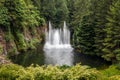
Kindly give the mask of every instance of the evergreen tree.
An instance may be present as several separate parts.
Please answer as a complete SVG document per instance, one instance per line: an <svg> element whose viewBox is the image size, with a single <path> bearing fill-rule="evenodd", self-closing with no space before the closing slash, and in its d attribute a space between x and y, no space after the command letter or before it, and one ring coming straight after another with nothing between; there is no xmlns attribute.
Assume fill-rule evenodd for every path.
<svg viewBox="0 0 120 80"><path fill-rule="evenodd" d="M78 32L80 31L75 31L79 28L78 27L82 20L82 17L90 13L89 10L90 1L88 0L77 0L75 1L73 0L71 4L69 5L71 5L70 8L72 7L72 9L70 11L71 14L69 15L70 19L70 28L72 32L73 36L72 35L73 40L73 44L75 44L74 41L75 43L75 39L74 39L77 35L76 34L77 32L80 33ZM92 20L92 19L91 18L91 20ZM79 42L80 42L80 41L79 40ZM78 45L79 45L79 44L78 43Z"/></svg>
<svg viewBox="0 0 120 80"><path fill-rule="evenodd" d="M50 22L54 23L54 25L55 27L59 27L63 26L63 21L66 21L68 17L68 10L66 0L41 0L41 15L45 17L44 18L47 20L45 21L52 21Z"/></svg>
<svg viewBox="0 0 120 80"><path fill-rule="evenodd" d="M107 11L109 10L109 6L110 6L113 0L100 0L102 1L91 0L90 12L91 12L93 17L91 18L95 19L92 21L95 22L94 28L95 32L95 45L94 46L96 47L95 54L98 55L102 55L103 54L102 50L104 46L103 46L102 42L103 44L105 36L105 30L104 32L105 25L107 21L106 19Z"/></svg>
<svg viewBox="0 0 120 80"><path fill-rule="evenodd" d="M68 25L71 32L71 35L73 35L74 29L73 24L72 24L74 21L75 20L73 14L74 16L75 7L74 6L75 0L67 0L67 6L69 11L68 18L68 22L69 24Z"/></svg>
<svg viewBox="0 0 120 80"><path fill-rule="evenodd" d="M41 0L41 16L43 16L44 17L46 21L54 21L54 19L56 12L55 4L55 0Z"/></svg>
<svg viewBox="0 0 120 80"><path fill-rule="evenodd" d="M107 18L106 18L108 22L107 21L105 30L106 34L106 38L104 40L104 44L103 42L104 47L103 52L104 50L104 56L103 57L108 60L111 60L116 58L116 59L120 60L120 0L116 0L118 1L114 1L112 5L110 6L110 10L108 12Z"/></svg>
<svg viewBox="0 0 120 80"><path fill-rule="evenodd" d="M74 20L73 19L72 25L74 26L78 25L81 21L83 16L87 14L89 14L89 9L88 9L90 4L90 0L77 0L75 1L73 6L74 6L73 16Z"/></svg>
<svg viewBox="0 0 120 80"><path fill-rule="evenodd" d="M39 10L40 12L41 6L41 0L30 0L33 2L34 6L36 6Z"/></svg>
<svg viewBox="0 0 120 80"><path fill-rule="evenodd" d="M75 31L76 31L74 34L75 42L75 46L77 46L77 48L80 48L80 51L85 54L92 54L90 55L94 54L94 49L95 49L93 45L95 44L94 39L95 35L94 30L93 24L94 25L91 21L91 16L89 15L85 15L82 19L81 24L80 22L80 26L77 27Z"/></svg>
<svg viewBox="0 0 120 80"><path fill-rule="evenodd" d="M63 25L63 21L67 21L68 17L68 13L69 13L67 6L66 0L56 0L56 6L55 4L56 9L55 22L58 27L64 26Z"/></svg>

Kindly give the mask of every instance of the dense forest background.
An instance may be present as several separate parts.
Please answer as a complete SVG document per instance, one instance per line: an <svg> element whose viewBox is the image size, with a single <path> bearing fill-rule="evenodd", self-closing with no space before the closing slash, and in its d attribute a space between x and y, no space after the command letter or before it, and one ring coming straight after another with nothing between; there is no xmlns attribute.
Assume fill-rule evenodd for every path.
<svg viewBox="0 0 120 80"><path fill-rule="evenodd" d="M53 26L57 28L62 27L63 23L63 21L66 21L68 26L71 31L71 41L72 45L82 53L86 54L95 55L99 56L109 61L116 62L120 62L120 0L0 0L0 41L1 39L0 46L0 53L5 52L6 52L11 55L20 51L24 51L28 49L35 48L34 44L41 41L41 44L44 37L43 31L49 21L51 21Z"/></svg>

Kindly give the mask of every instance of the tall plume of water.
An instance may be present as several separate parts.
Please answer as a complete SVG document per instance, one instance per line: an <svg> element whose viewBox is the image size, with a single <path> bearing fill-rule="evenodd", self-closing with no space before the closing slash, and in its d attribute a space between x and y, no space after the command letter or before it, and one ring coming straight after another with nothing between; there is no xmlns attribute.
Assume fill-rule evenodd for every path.
<svg viewBox="0 0 120 80"><path fill-rule="evenodd" d="M72 50L72 48L70 44L70 32L66 25L66 23L64 20L64 24L63 28L57 29L53 29L51 24L49 21L49 28L50 29L46 30L46 43L45 41L44 49L49 49L56 48L60 49L58 48L71 48Z"/></svg>

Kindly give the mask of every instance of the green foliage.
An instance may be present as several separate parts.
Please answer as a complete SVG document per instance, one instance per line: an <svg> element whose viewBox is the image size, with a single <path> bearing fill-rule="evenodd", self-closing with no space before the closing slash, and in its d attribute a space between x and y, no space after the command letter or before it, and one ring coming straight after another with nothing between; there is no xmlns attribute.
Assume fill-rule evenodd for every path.
<svg viewBox="0 0 120 80"><path fill-rule="evenodd" d="M35 38L33 39L31 39L28 43L27 45L29 49L35 49L35 45L40 42L39 41L39 40Z"/></svg>
<svg viewBox="0 0 120 80"><path fill-rule="evenodd" d="M50 21L48 20L53 21L56 13L55 2L55 0L40 0L41 2L41 6L40 10L41 8L40 12L41 10L41 14L45 19L46 21Z"/></svg>
<svg viewBox="0 0 120 80"><path fill-rule="evenodd" d="M13 56L17 54L15 53L18 53L16 46L13 47L6 52L8 52L8 56Z"/></svg>
<svg viewBox="0 0 120 80"><path fill-rule="evenodd" d="M67 21L68 17L68 13L69 13L66 2L66 0L56 0L56 4L55 5L56 9L55 20L55 24L59 26L56 27L60 27L63 26L63 22L66 21Z"/></svg>
<svg viewBox="0 0 120 80"><path fill-rule="evenodd" d="M116 68L118 67L114 65L111 65L109 68L101 71L103 74L104 76L105 74L108 78L108 80L119 80L120 78L120 70Z"/></svg>
<svg viewBox="0 0 120 80"><path fill-rule="evenodd" d="M120 33L119 35L120 31L120 23L119 25L120 21L120 16L119 18L120 12L120 0L116 0L118 1L114 1L112 5L110 7L110 11L109 9L108 14L106 18L108 22L107 21L106 26L104 30L106 32L106 36L104 40L104 47L103 52L104 50L104 56L107 57L105 56L109 54L113 56L110 56L110 59L116 58L119 62L120 58L120 39L119 41Z"/></svg>
<svg viewBox="0 0 120 80"><path fill-rule="evenodd" d="M26 33L25 31L30 29L29 28L33 29L32 32L30 31L30 35L28 33L29 37L30 36L35 36L36 32L34 31L36 31L36 27L43 26L45 25L45 20L39 15L41 14L37 7L34 6L31 0L1 0L0 3L0 29L4 30L5 31L5 35L4 38L9 46L9 42L13 48L13 49L8 50L8 53L13 54L15 54L18 48L19 51L24 50L24 52L27 48L31 47L33 48L36 42L37 42L39 41L34 39L30 41L30 45L29 43L28 45L24 38L26 37ZM14 44L14 40L17 47L16 49L16 46L12 46L12 41ZM32 33L34 34L32 35L31 35Z"/></svg>
<svg viewBox="0 0 120 80"><path fill-rule="evenodd" d="M26 1L26 2L23 0L17 0L11 1L13 0L8 1L10 0L5 0L5 7L8 9L10 17L11 17L11 22L13 23L10 23L14 26L10 26L14 28L17 27L19 29L21 29L25 27L23 26L28 27L32 27L39 26L40 23L38 22L41 20L39 14L40 14L36 7L35 8L33 4L32 6L32 2L29 0Z"/></svg>
<svg viewBox="0 0 120 80"><path fill-rule="evenodd" d="M6 41L7 42L11 42L9 41L13 40L13 36L10 32L6 32L4 38Z"/></svg>
<svg viewBox="0 0 120 80"><path fill-rule="evenodd" d="M109 80L119 80L120 79L120 75L117 75L110 77Z"/></svg>
<svg viewBox="0 0 120 80"><path fill-rule="evenodd" d="M96 23L94 24L95 38L94 36L95 42L94 46L95 48L95 54L98 55L103 55L103 51L101 50L104 48L103 41L104 43L105 34L106 36L104 29L106 25L107 20L106 20L105 16L106 17L108 9L109 11L109 6L110 6L113 0L100 0L102 1L91 0L91 4L89 9L92 15L91 14L92 18L91 16L92 20L92 22Z"/></svg>
<svg viewBox="0 0 120 80"><path fill-rule="evenodd" d="M36 7L40 10L41 8L41 0L31 0Z"/></svg>
<svg viewBox="0 0 120 80"><path fill-rule="evenodd" d="M0 8L0 26L4 28L5 30L6 28L7 27L8 27L10 23L9 24L9 19L8 12L7 8L1 5L0 6L1 10Z"/></svg>
<svg viewBox="0 0 120 80"><path fill-rule="evenodd" d="M41 11L40 9L41 14L45 19L47 22L49 21L53 22L55 27L59 27L63 26L63 21L67 21L68 17L68 13L69 13L67 5L66 0L41 0Z"/></svg>
<svg viewBox="0 0 120 80"><path fill-rule="evenodd" d="M2 65L0 68L0 79L8 80L6 79L13 80L106 80L105 76L103 76L100 72L95 69L90 69L86 66L77 65L75 66L64 69L61 69L57 66L50 66L50 65L46 67L44 66L40 66L42 67L38 66L34 67L32 66L25 68L22 67L17 65L9 64L7 65Z"/></svg>
<svg viewBox="0 0 120 80"><path fill-rule="evenodd" d="M24 52L26 50L27 46L25 42L23 34L19 33L21 32L16 32L16 41L17 47L19 51L23 50Z"/></svg>
<svg viewBox="0 0 120 80"><path fill-rule="evenodd" d="M79 27L77 27L75 31L76 31L74 34L74 38L75 42L74 40L75 44L74 45L79 48L80 48L82 53L89 54L94 54L94 48L95 50L94 45L95 44L94 40L95 34L93 25L94 27L94 25L91 21L91 16L89 15L87 15L83 17L81 23Z"/></svg>
<svg viewBox="0 0 120 80"><path fill-rule="evenodd" d="M90 4L90 0L78 0L74 1L74 0L71 1L72 0L68 1L70 4L69 8L70 10L70 16L69 14L70 19L70 26L74 28L71 29L76 29L78 24L81 22L83 16L87 15L89 13L89 9L88 9ZM72 18L74 20L71 21ZM72 9L71 10L71 8L72 8Z"/></svg>
<svg viewBox="0 0 120 80"><path fill-rule="evenodd" d="M120 34L119 36L120 30L120 10L120 0L103 0L99 1L93 0L77 0L75 1L67 0L69 9L70 11L69 17L70 21L70 29L71 29L73 33L72 34L73 42L74 46L78 48L82 53L89 54L97 55L102 57L109 61L113 61L117 60L118 62L120 59L120 55L119 57L120 51L119 47L120 45L120 39L119 41Z"/></svg>
<svg viewBox="0 0 120 80"><path fill-rule="evenodd" d="M106 70L102 70L101 72L108 77L118 75L120 75L120 69L119 71L115 65L113 65L111 66L107 69Z"/></svg>
<svg viewBox="0 0 120 80"><path fill-rule="evenodd" d="M11 64L9 65L5 65L1 67L0 65L0 79L3 80L16 80L16 79L19 75L18 74L18 70L22 68L22 67Z"/></svg>

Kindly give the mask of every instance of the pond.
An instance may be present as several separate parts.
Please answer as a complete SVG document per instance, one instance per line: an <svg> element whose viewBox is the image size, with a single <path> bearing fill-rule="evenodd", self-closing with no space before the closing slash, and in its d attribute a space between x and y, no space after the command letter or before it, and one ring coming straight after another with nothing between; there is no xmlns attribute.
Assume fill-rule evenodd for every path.
<svg viewBox="0 0 120 80"><path fill-rule="evenodd" d="M10 58L12 62L23 66L26 67L32 65L30 64L46 65L50 64L53 65L65 65L72 66L78 63L81 63L81 65L87 65L94 68L103 69L108 67L111 63L112 62L108 62L101 58L100 57L87 55L74 51L76 50L68 49L49 49L51 50L47 49L43 49L43 46L39 45L36 50L30 50L26 52L18 54L19 55L11 56Z"/></svg>

